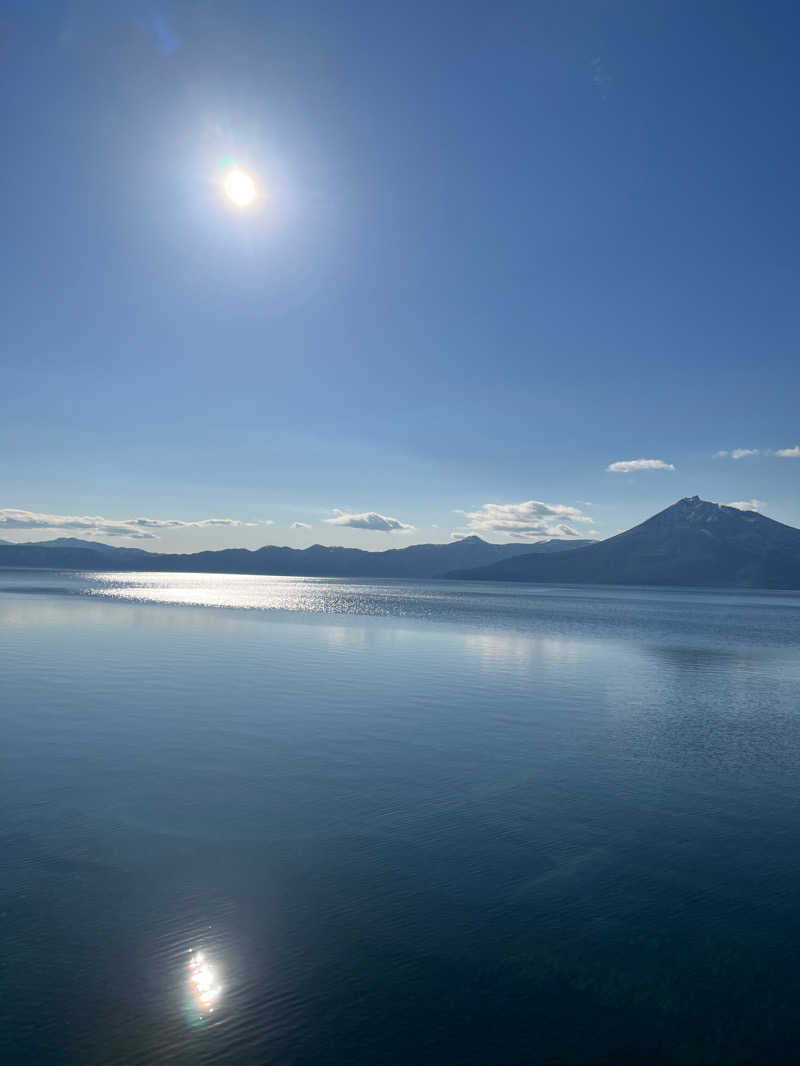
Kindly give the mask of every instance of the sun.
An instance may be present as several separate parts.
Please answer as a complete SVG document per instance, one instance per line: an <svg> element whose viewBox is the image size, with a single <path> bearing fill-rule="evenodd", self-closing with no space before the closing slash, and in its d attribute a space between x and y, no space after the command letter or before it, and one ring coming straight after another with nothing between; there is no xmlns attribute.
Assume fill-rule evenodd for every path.
<svg viewBox="0 0 800 1066"><path fill-rule="evenodd" d="M238 168L233 168L226 174L223 184L225 194L232 203L239 207L246 207L253 203L256 198L257 192L256 186L252 177L244 171Z"/></svg>

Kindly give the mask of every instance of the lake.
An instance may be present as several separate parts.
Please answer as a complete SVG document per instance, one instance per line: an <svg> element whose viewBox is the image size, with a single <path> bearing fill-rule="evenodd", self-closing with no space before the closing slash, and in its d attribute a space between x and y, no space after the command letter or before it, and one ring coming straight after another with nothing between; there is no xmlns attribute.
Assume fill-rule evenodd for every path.
<svg viewBox="0 0 800 1066"><path fill-rule="evenodd" d="M440 1066L762 1063L796 1062L800 1031L800 595L795 594L170 574L90 573L0 571L0 932L0 1061L5 1066L79 1064L436 1064ZM200 951L209 975L206 1000L190 979Z"/></svg>

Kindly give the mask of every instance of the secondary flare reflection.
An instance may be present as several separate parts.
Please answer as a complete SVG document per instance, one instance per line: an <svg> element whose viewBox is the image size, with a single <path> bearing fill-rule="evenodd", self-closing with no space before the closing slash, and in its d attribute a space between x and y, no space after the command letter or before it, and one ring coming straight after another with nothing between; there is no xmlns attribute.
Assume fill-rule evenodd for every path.
<svg viewBox="0 0 800 1066"><path fill-rule="evenodd" d="M210 966L202 952L192 953L188 964L190 988L197 1007L202 1011L212 1013L223 988L218 983L214 969Z"/></svg>

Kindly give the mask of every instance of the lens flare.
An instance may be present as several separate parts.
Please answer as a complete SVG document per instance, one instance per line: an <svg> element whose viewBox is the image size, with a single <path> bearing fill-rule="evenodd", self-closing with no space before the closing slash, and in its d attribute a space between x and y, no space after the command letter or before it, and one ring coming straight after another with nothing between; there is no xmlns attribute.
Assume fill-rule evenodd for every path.
<svg viewBox="0 0 800 1066"><path fill-rule="evenodd" d="M192 953L188 964L190 988L196 1004L201 1011L212 1013L222 990L213 969L206 960L202 952Z"/></svg>

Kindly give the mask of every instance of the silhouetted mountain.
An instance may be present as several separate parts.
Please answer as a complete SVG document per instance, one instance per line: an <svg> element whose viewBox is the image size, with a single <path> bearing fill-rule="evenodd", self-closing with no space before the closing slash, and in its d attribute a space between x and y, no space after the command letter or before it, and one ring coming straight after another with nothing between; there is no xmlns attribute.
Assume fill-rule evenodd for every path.
<svg viewBox="0 0 800 1066"><path fill-rule="evenodd" d="M454 579L564 583L800 588L800 530L755 513L705 501L696 496L683 499L635 527L605 541L554 556L524 554L472 570L461 568L445 575Z"/></svg>
<svg viewBox="0 0 800 1066"><path fill-rule="evenodd" d="M229 549L188 554L169 554L115 547L67 538L54 541L14 545L0 545L0 566L95 570L118 569L145 571L170 571L284 575L289 576L430 578L455 568L463 569L486 565L520 553L570 551L586 541L550 540L535 544L490 544L475 535L445 544L424 544L377 552L351 548L314 545L306 549L268 546L252 551L245 549Z"/></svg>

